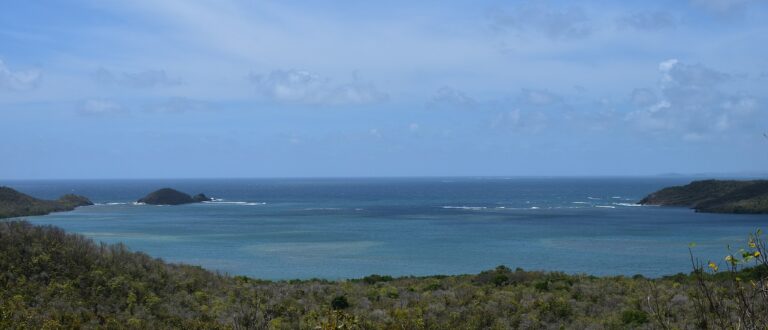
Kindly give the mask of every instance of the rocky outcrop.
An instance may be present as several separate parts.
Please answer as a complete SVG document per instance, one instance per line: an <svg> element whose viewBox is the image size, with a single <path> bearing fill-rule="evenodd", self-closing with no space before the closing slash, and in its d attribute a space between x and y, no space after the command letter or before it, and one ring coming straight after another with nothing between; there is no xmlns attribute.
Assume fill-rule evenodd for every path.
<svg viewBox="0 0 768 330"><path fill-rule="evenodd" d="M195 195L191 198L196 202L200 202L211 201L212 199L208 197L204 194L200 193L200 194Z"/></svg>
<svg viewBox="0 0 768 330"><path fill-rule="evenodd" d="M4 218L28 216L43 215L53 212L68 211L80 206L94 205L89 199L83 196L71 194L64 195L59 200L42 200L25 194L8 187L0 187L0 218Z"/></svg>
<svg viewBox="0 0 768 330"><path fill-rule="evenodd" d="M177 205L201 202L212 200L203 194L198 194L193 197L185 193L169 188L162 188L147 195L136 202L154 205Z"/></svg>
<svg viewBox="0 0 768 330"><path fill-rule="evenodd" d="M702 181L694 181L687 185L664 188L645 197L638 203L645 205L678 206L690 207L699 212L728 213L755 213L768 214L768 180L753 180L749 181L727 180L704 180Z"/></svg>

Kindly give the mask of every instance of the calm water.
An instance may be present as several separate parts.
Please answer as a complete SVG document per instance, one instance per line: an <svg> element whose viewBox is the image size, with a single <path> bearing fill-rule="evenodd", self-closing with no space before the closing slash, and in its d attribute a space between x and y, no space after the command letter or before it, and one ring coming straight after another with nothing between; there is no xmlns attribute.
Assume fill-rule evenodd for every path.
<svg viewBox="0 0 768 330"><path fill-rule="evenodd" d="M665 186L687 183L690 179L616 179L426 178L422 179L275 179L189 180L31 181L5 181L1 183L37 197L52 198L71 192L87 196L100 205L79 208L75 211L28 218L33 223L50 224L106 242L124 242L131 248L170 261L194 264L228 273L271 279L306 278L316 277L333 279L359 277L371 274L414 275L475 273L502 264L515 268L551 270L602 275L614 274L655 276L690 271L687 243L696 242L695 254L703 259L721 260L727 252L726 245L741 245L749 232L768 224L767 216L699 214L683 208L639 207L631 204L653 191ZM131 203L151 191L168 186L191 194L201 192L216 198L219 202L176 206L135 205Z"/></svg>

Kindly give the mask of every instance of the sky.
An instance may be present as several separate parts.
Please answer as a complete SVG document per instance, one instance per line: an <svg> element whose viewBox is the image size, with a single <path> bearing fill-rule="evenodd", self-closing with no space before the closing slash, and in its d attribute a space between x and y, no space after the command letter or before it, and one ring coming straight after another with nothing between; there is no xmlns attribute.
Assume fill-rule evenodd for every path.
<svg viewBox="0 0 768 330"><path fill-rule="evenodd" d="M768 162L768 0L595 1L208 1L148 0L116 1L75 0L71 1L12 1L0 6L0 179L293 177L470 176L607 176L710 173L767 173Z"/></svg>

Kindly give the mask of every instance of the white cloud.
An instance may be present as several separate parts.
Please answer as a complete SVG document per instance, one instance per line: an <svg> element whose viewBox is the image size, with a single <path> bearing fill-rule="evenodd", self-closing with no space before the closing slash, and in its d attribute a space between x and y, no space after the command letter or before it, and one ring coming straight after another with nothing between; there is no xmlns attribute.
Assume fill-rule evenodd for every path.
<svg viewBox="0 0 768 330"><path fill-rule="evenodd" d="M106 115L119 113L124 111L124 108L119 104L113 101L108 100L104 99L90 99L85 101L84 101L79 109L79 113L86 115Z"/></svg>
<svg viewBox="0 0 768 330"><path fill-rule="evenodd" d="M753 0L691 0L691 3L695 5L706 9L715 12L723 13L728 12L741 7L747 4Z"/></svg>
<svg viewBox="0 0 768 330"><path fill-rule="evenodd" d="M259 92L273 101L285 103L319 105L359 105L383 102L388 99L388 95L378 90L373 84L355 79L351 82L347 83L336 84L328 78L303 70L276 70L264 75L250 74L250 81L256 85Z"/></svg>
<svg viewBox="0 0 768 330"><path fill-rule="evenodd" d="M544 36L553 39L565 39L582 38L591 34L592 30L589 19L583 10L579 7L557 7L544 4L540 2L526 2L526 3L516 6L507 10L501 9L496 10L490 15L492 28L502 31L511 31L521 34L532 33Z"/></svg>
<svg viewBox="0 0 768 330"><path fill-rule="evenodd" d="M708 88L728 80L731 76L727 74L708 68L700 64L689 64L681 63L676 59L664 61L659 64L659 70L662 75L662 82L667 83L672 85L683 86L687 88Z"/></svg>
<svg viewBox="0 0 768 330"><path fill-rule="evenodd" d="M200 101L182 97L174 97L168 99L161 103L153 105L148 107L148 110L153 112L170 113L182 113L192 111L199 111L206 110L210 107L204 102Z"/></svg>
<svg viewBox="0 0 768 330"><path fill-rule="evenodd" d="M672 80L672 78L669 74L669 72L679 61L676 59L670 59L661 62L658 67L660 72L662 73L662 80L663 82L667 82Z"/></svg>
<svg viewBox="0 0 768 330"><path fill-rule="evenodd" d="M468 110L475 109L478 105L477 101L460 90L447 86L439 88L429 101L427 105L431 108L441 109L464 110Z"/></svg>
<svg viewBox="0 0 768 330"><path fill-rule="evenodd" d="M647 11L643 12L637 12L620 17L617 22L620 27L649 31L661 30L675 28L679 23L677 18L668 12L662 11Z"/></svg>
<svg viewBox="0 0 768 330"><path fill-rule="evenodd" d="M525 104L537 106L546 106L561 103L562 99L560 95L554 93L547 90L531 89L525 88L521 90L520 97L521 102Z"/></svg>
<svg viewBox="0 0 768 330"><path fill-rule="evenodd" d="M568 120L562 116L566 104L562 96L548 90L523 88L518 94L504 97L482 100L477 100L460 90L449 87L441 87L426 105L430 108L453 110L481 110L491 114L490 123L491 128L505 131L520 132L537 132L542 130L558 119Z"/></svg>
<svg viewBox="0 0 768 330"><path fill-rule="evenodd" d="M632 94L632 102L638 109L628 114L625 119L642 131L658 134L665 133L677 134L685 141L705 141L718 135L730 133L751 125L760 105L757 99L749 95L729 91L722 86L725 82L734 79L732 75L715 70L699 64L688 64L672 59L659 63L660 82L658 88L658 95L650 89L636 89Z"/></svg>
<svg viewBox="0 0 768 330"><path fill-rule="evenodd" d="M515 132L529 132L533 133L541 131L547 127L549 120L547 116L540 111L526 111L519 109L513 109L511 110L503 111L496 114L491 121L491 128Z"/></svg>
<svg viewBox="0 0 768 330"><path fill-rule="evenodd" d="M125 87L144 88L148 88L160 86L173 86L181 84L181 80L177 78L172 78L163 70L148 70L137 72L129 72L115 73L104 68L99 68L93 75L94 80L98 83L103 84L113 84Z"/></svg>
<svg viewBox="0 0 768 330"><path fill-rule="evenodd" d="M637 88L632 91L631 98L633 104L642 107L646 107L650 106L658 101L656 94L650 89L646 88Z"/></svg>
<svg viewBox="0 0 768 330"><path fill-rule="evenodd" d="M39 70L11 71L2 60L0 60L0 90L17 91L25 91L33 89L38 86L42 76L42 74Z"/></svg>

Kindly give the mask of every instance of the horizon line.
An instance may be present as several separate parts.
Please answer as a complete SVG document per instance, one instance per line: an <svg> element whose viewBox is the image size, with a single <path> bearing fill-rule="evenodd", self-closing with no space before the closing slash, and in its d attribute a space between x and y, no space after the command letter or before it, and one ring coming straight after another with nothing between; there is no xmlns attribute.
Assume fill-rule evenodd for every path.
<svg viewBox="0 0 768 330"><path fill-rule="evenodd" d="M73 178L0 178L0 182L3 181L93 181L102 180L106 181L117 180L134 180L138 181L145 180L253 180L294 179L298 180L303 179L428 179L432 178L436 179L443 178L484 179L524 179L529 178L533 179L560 178L676 178L688 178L711 177L712 179L737 177L738 178L756 178L768 176L768 172L738 172L736 173L671 173L649 174L616 174L596 175L574 174L564 175L560 174L548 175L407 175L353 176L263 176L241 177L236 176L230 177L131 177Z"/></svg>

